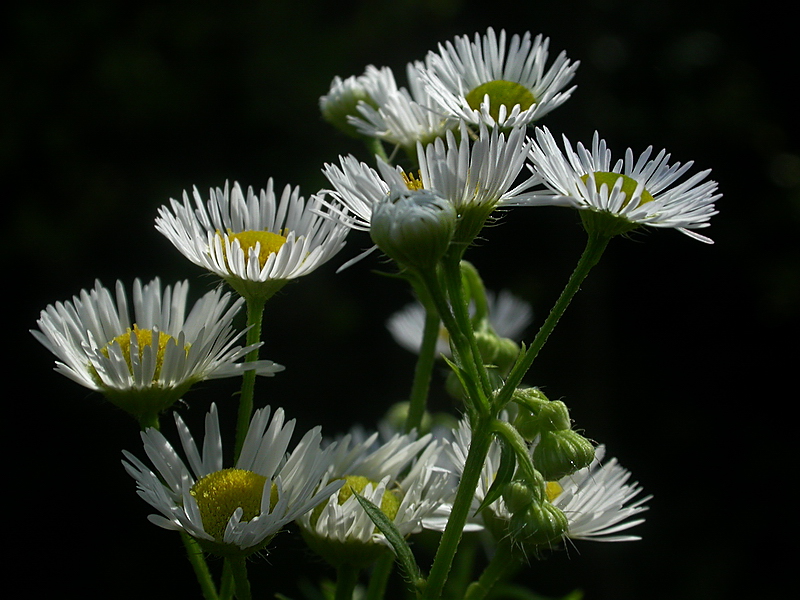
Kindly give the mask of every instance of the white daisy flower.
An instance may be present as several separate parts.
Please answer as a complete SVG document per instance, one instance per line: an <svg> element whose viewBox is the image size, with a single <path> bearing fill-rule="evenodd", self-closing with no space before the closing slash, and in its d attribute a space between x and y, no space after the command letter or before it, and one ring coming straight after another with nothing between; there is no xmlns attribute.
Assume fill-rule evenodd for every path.
<svg viewBox="0 0 800 600"><path fill-rule="evenodd" d="M547 500L567 517L568 525L565 537L572 539L614 542L639 540L639 536L623 533L644 521L638 514L648 509L645 505L651 496L640 496L642 489L637 482L630 482L630 472L619 465L616 459L612 458L604 462L605 446L596 447L594 460L589 466L559 480L546 483ZM467 421L463 420L455 431L452 442L447 446L445 468L453 470L458 476L463 470L471 439L471 431ZM491 487L500 466L501 448L495 440L492 445L487 456L473 502L473 508L477 510ZM494 521L507 522L513 517L502 496L487 507ZM481 520L485 522L485 517L476 516Z"/></svg>
<svg viewBox="0 0 800 600"><path fill-rule="evenodd" d="M140 419L152 418L175 402L194 384L202 380L242 375L245 369L252 369L261 375L272 375L284 368L270 361L236 362L261 344L243 347L234 345L244 332L235 332L232 321L244 302L241 298L231 303L232 295L217 289L207 293L187 311L188 282L162 287L158 278L147 284L135 279L132 298L132 314L123 284L117 281L115 295L98 281L93 290L84 290L70 301L56 303L43 310L37 323L40 330L30 332L57 357L56 371L85 387L101 392L112 402Z"/></svg>
<svg viewBox="0 0 800 600"><path fill-rule="evenodd" d="M446 133L445 139L437 138L434 143L424 146L418 142L419 177L404 173L400 167L394 168L378 158L377 170L351 156L340 157L340 165L325 164L323 172L333 187L328 193L334 201L325 201L331 212L354 229L369 231L375 206L391 194L411 190L427 190L452 203L459 215L454 239L462 243L471 241L475 237L489 215L499 206L528 205L529 190L541 181L536 173L517 184L518 178L525 165L532 141L526 138L524 128L515 128L508 134L481 126L478 138L471 143L466 127L462 125L459 140L451 130Z"/></svg>
<svg viewBox="0 0 800 600"><path fill-rule="evenodd" d="M703 181L711 171L706 170L693 175L680 183L676 183L692 166L693 162L669 164L670 155L663 149L652 159L652 146L647 148L636 160L631 149L627 149L624 158L612 163L611 151L595 131L590 151L580 143L574 148L564 136L564 152L559 149L553 136L547 128L536 128L536 142L531 149L532 168L540 175L549 192L531 197L530 204L551 204L572 206L587 211L581 213L585 223L592 216L612 216L614 221L606 219L594 224L606 226L612 234L623 233L640 225L674 228L700 241L714 243L694 230L709 227L709 219L718 212L713 204L720 198L715 181Z"/></svg>
<svg viewBox="0 0 800 600"><path fill-rule="evenodd" d="M342 480L346 482L340 491L310 513L302 515L298 522L309 545L332 564L344 563L364 566L370 564L384 547L389 547L389 543L364 510L353 493L357 493L379 507L394 524L401 535L406 536L417 533L430 526L439 527L438 511L453 494L453 483L449 472L435 466L442 448L429 434L417 439L416 434L395 434L385 443L378 443L378 432L357 441L357 434L351 433L339 440L324 482Z"/></svg>
<svg viewBox="0 0 800 600"><path fill-rule="evenodd" d="M538 34L534 39L528 31L523 36L513 35L508 43L503 29L498 37L490 27L482 37L475 33L473 42L465 35L438 47L440 51L428 53L424 75L432 100L440 105L445 112L474 125L482 123L492 127L505 127L526 126L562 104L569 98L575 88L564 89L574 76L579 63L569 61L564 52L560 53L551 66L547 68L549 40Z"/></svg>
<svg viewBox="0 0 800 600"><path fill-rule="evenodd" d="M267 299L290 280L309 274L330 259L343 247L348 229L345 225L320 213L322 207L318 196L312 196L307 202L299 194L299 188L286 185L278 200L270 177L266 188L256 194L251 187L244 193L238 183L210 191L210 199L204 203L196 187L193 193L193 204L184 191L182 204L172 199L169 207L161 206L155 228L162 233L191 261L224 279L243 296Z"/></svg>
<svg viewBox="0 0 800 600"><path fill-rule="evenodd" d="M215 554L249 554L263 548L280 530L338 490L342 482L321 483L330 463L335 444L322 451L320 427L310 430L292 450L288 450L295 424L294 419L286 423L283 409L278 409L272 414L269 406L255 412L238 459L232 468L225 468L217 409L213 404L205 420L205 434L201 453L183 420L176 414L175 419L185 458L181 456L158 430L150 428L141 433L145 452L155 468L155 472L126 450L123 466L136 481L138 495L160 513L147 517L151 522L166 529L184 531L199 541L204 549Z"/></svg>
<svg viewBox="0 0 800 600"><path fill-rule="evenodd" d="M377 103L362 102L357 106L358 115L348 117L349 123L365 136L378 138L389 144L403 148L408 154L413 156L417 143L427 144L458 126L458 120L447 114L443 113L440 107L432 101L428 89L424 84L421 75L423 66L420 62L407 64L407 76L410 88L398 88L387 94Z"/></svg>
<svg viewBox="0 0 800 600"><path fill-rule="evenodd" d="M517 297L507 290L503 290L496 294L486 291L489 325L499 337L519 341L524 331L532 322L532 309L529 303ZM411 302L391 316L386 325L396 342L401 346L411 352L418 353L422 344L425 316L425 310L420 302ZM451 356L449 337L446 329L442 327L436 346L436 355ZM469 310L474 313L474 304Z"/></svg>
<svg viewBox="0 0 800 600"><path fill-rule="evenodd" d="M360 132L358 128L349 122L350 117L357 118L359 104L363 102L369 107L377 107L385 104L389 95L397 92L398 88L392 70L387 67L378 68L370 64L361 76L351 76L344 79L337 76L333 79L328 93L322 96L319 101L320 110L324 118L333 125L349 135L357 137Z"/></svg>

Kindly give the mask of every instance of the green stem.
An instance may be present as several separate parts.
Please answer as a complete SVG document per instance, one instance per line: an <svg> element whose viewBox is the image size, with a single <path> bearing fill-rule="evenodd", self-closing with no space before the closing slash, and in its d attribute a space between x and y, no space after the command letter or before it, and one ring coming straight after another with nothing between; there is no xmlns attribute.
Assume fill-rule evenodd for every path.
<svg viewBox="0 0 800 600"><path fill-rule="evenodd" d="M233 574L229 559L225 557L223 564L220 589L220 600L231 600L235 594Z"/></svg>
<svg viewBox="0 0 800 600"><path fill-rule="evenodd" d="M425 309L425 317L422 342L417 360L409 401L409 409L405 426L406 433L416 428L419 432L425 412L436 355L436 348L439 335L440 319L435 307L429 302L423 302Z"/></svg>
<svg viewBox="0 0 800 600"><path fill-rule="evenodd" d="M485 415L479 415L473 427L472 439L461 479L448 521L438 547L422 596L423 600L432 600L440 598L461 539L464 527L471 512L476 488L479 482L481 473L491 442L491 424L493 419Z"/></svg>
<svg viewBox="0 0 800 600"><path fill-rule="evenodd" d="M246 558L240 555L229 557L228 562L231 568L235 587L235 597L239 600L251 600L252 598L249 580L247 575Z"/></svg>
<svg viewBox="0 0 800 600"><path fill-rule="evenodd" d="M446 258L443 262L447 291L455 320L459 329L463 334L469 346L470 352L474 366L474 371L477 375L484 394L489 395L492 391L487 372L478 348L469 313L469 304L464 294L461 265L461 261Z"/></svg>
<svg viewBox="0 0 800 600"><path fill-rule="evenodd" d="M378 156L386 162L389 163L389 157L387 156L385 148L382 142L379 138L371 137L365 139L365 144L369 152L373 154Z"/></svg>
<svg viewBox="0 0 800 600"><path fill-rule="evenodd" d="M353 593L359 578L360 569L353 565L340 565L337 569L337 579L336 590L334 600L353 600Z"/></svg>
<svg viewBox="0 0 800 600"><path fill-rule="evenodd" d="M517 388L568 306L590 271L599 261L611 237L597 234L589 234L586 246L577 265L560 296L526 352L514 366L509 374L503 387L496 398L495 407L498 411L509 402L513 393Z"/></svg>
<svg viewBox="0 0 800 600"><path fill-rule="evenodd" d="M495 553L477 581L472 583L468 588L464 600L482 600L489 592L493 586L516 568L519 563L519 558L514 555L509 544L502 542L497 545Z"/></svg>
<svg viewBox="0 0 800 600"><path fill-rule="evenodd" d="M468 377L466 383L469 387L465 390L468 398L473 404L469 407L485 414L488 413L488 403L483 387L476 385L482 381L476 365L480 362L474 359L472 348L469 338L472 332L471 327L462 328L455 318L436 273L432 271L421 271L420 274L430 297L436 308L441 319L449 333L459 367L465 370Z"/></svg>
<svg viewBox="0 0 800 600"><path fill-rule="evenodd" d="M373 568L367 590L366 595L364 600L383 600L388 581L394 567L395 557L393 553L389 552L384 552L377 560Z"/></svg>
<svg viewBox="0 0 800 600"><path fill-rule="evenodd" d="M182 531L180 533L189 561L193 568L197 580L200 586L203 596L207 600L218 600L219 597L214 583L206 562L203 552L197 541L186 532Z"/></svg>
<svg viewBox="0 0 800 600"><path fill-rule="evenodd" d="M254 392L256 376L256 371L252 369L244 372L242 378L242 382L237 422L235 456L238 460L249 426L254 406ZM247 325L251 328L247 329L246 340L247 345L255 344L261 341L263 314L265 301L247 298ZM259 349L255 348L246 355L245 362L253 362L259 359Z"/></svg>

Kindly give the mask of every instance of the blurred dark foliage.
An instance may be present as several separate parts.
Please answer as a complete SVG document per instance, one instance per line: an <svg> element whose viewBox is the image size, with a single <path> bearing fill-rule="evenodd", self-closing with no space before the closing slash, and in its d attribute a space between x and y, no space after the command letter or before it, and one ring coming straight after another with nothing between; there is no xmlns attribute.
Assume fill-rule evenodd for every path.
<svg viewBox="0 0 800 600"><path fill-rule="evenodd" d="M28 333L42 308L94 284L159 276L166 282L190 277L197 295L216 283L182 258L152 226L157 207L195 186L204 192L229 180L262 188L271 175L279 185L300 185L306 196L326 185L319 169L348 151L365 157L361 147L331 130L318 116L317 102L335 75L360 74L367 64L392 66L402 83L405 64L454 36L494 28L548 35L553 55L563 50L581 62L574 97L543 121L551 130L588 143L596 128L620 157L625 148L666 147L677 161L695 160L697 169L711 168L724 196L708 232L717 244L707 247L673 231L647 230L613 242L531 372L529 380L569 404L578 427L610 449L654 497L638 544L578 544L528 568L519 579L552 596L581 587L589 600L782 598L790 554L778 545L796 525L789 479L795 465L789 409L794 403L799 282L800 154L796 134L797 51L790 41L788 16L767 2L743 12L722 1L602 0L565 3L376 0L356 2L112 2L81 0L67 3L13 2L4 6L0 23L0 156L6 200L5 263L15 345L7 364L6 462L13 465L3 487L11 505L11 566L31 597L44 598L72 592L86 598L194 598L198 593L177 536L146 523L147 508L120 465L122 447L141 455L135 424L94 395L51 372L52 358ZM302 431L320 423L331 436L357 421L370 428L388 405L407 394L414 358L393 344L383 323L411 297L401 282L372 273L385 267L375 256L337 275L334 268L370 244L365 236L354 235L338 260L288 288L267 307L265 356L288 366L286 372L259 384L259 403L283 406ZM544 208L509 211L470 254L491 289L509 288L531 301L540 323L580 254L583 234L572 211ZM296 579L332 575L288 533L251 569L258 598L281 592L298 599ZM211 402L232 403L235 381L201 385L179 410L195 425Z"/></svg>

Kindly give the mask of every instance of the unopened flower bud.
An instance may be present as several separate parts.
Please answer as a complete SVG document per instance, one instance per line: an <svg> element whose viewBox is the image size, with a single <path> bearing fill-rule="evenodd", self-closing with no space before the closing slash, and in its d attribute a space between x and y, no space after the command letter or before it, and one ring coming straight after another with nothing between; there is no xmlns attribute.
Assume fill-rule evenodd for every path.
<svg viewBox="0 0 800 600"><path fill-rule="evenodd" d="M503 489L503 498L509 511L513 514L526 510L531 503L540 503L544 500L546 492L545 481L539 472L535 471L538 481L533 484L527 481L517 480L509 482Z"/></svg>
<svg viewBox="0 0 800 600"><path fill-rule="evenodd" d="M539 470L546 480L556 481L581 469L589 466L594 458L595 452L592 443L572 429L544 432L540 435L539 440L534 449L532 458L537 470Z"/></svg>
<svg viewBox="0 0 800 600"><path fill-rule="evenodd" d="M531 503L526 510L513 514L508 525L508 531L513 541L527 545L545 545L561 538L567 531L569 526L568 519L560 509L545 501L541 503Z"/></svg>
<svg viewBox="0 0 800 600"><path fill-rule="evenodd" d="M480 354L484 364L496 366L502 373L507 373L513 365L519 353L520 348L518 343L511 339L498 336L494 331L488 329L475 332L475 337Z"/></svg>
<svg viewBox="0 0 800 600"><path fill-rule="evenodd" d="M370 233L373 241L387 255L402 265L425 269L434 267L447 250L452 239L457 217L454 205L431 190L411 189L409 190L396 190L375 205L371 219Z"/></svg>

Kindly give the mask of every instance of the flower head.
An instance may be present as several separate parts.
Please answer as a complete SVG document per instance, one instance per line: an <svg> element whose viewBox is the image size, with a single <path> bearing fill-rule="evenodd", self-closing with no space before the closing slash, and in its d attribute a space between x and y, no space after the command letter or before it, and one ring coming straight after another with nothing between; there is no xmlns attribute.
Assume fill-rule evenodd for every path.
<svg viewBox="0 0 800 600"><path fill-rule="evenodd" d="M254 369L260 375L271 375L284 369L271 361L236 362L261 344L243 347L234 344L243 334L233 329L232 321L244 302L240 298L233 302L230 294L217 289L207 293L187 311L188 282L162 287L158 278L145 285L138 279L133 283L132 314L123 284L117 281L115 295L97 281L94 289L84 290L70 301L56 303L43 310L38 321L39 331L32 331L33 335L57 357L56 370L85 387L101 392L112 402L141 420L148 421L179 399L194 384L202 380L240 375L246 369Z"/></svg>
<svg viewBox="0 0 800 600"><path fill-rule="evenodd" d="M512 129L508 134L481 126L477 139L471 142L466 126L462 125L458 134L448 130L444 139L440 138L425 146L418 142L417 151L420 167L418 177L404 172L400 167L394 168L378 158L377 170L351 156L340 157L340 165L326 165L323 172L333 187L328 193L333 200L325 200L329 209L352 228L370 231L375 207L393 193L404 193L410 190L426 190L451 203L455 209L457 217L454 241L465 247L472 241L493 211L498 207L526 204L531 188L541 180L535 174L518 183L518 178L525 165L531 142L525 136L525 130L521 128Z"/></svg>
<svg viewBox="0 0 800 600"><path fill-rule="evenodd" d="M333 79L328 93L320 98L319 103L321 112L326 121L352 137L357 137L364 134L350 120L358 117L359 107L363 102L366 107L372 108L381 106L386 103L388 96L398 91L392 71L387 67L379 68L369 65L361 76L351 76L344 79L337 76Z"/></svg>
<svg viewBox="0 0 800 600"><path fill-rule="evenodd" d="M340 480L346 482L337 495L332 496L315 510L300 517L299 524L308 543L327 560L333 564L347 563L363 566L371 563L389 544L357 500L356 492L380 508L403 536L417 533L434 521L439 525L439 520L433 518L454 491L450 474L435 466L441 447L429 434L418 438L415 433L394 435L385 443L378 442L378 432L360 440L352 433L340 439L324 482Z"/></svg>
<svg viewBox="0 0 800 600"><path fill-rule="evenodd" d="M521 37L514 34L508 42L505 31L501 30L499 36L490 27L482 37L475 33L473 42L465 35L439 46L438 52L430 52L427 57L423 76L429 88L430 97L447 113L474 125L482 123L491 127L506 127L525 126L559 106L569 98L575 87L563 90L573 77L579 63L569 61L563 51L549 68L545 67L548 57L549 39L538 35L533 39L528 31Z"/></svg>
<svg viewBox="0 0 800 600"><path fill-rule="evenodd" d="M269 407L255 411L239 457L233 467L225 468L217 409L213 404L205 420L205 435L201 453L183 420L176 413L175 418L185 458L181 458L162 433L152 427L141 433L145 452L155 467L157 474L131 453L125 452L124 468L136 481L139 495L161 514L149 515L150 522L166 529L181 530L196 538L207 551L222 555L242 553L246 555L263 548L283 527L314 507L341 487L341 482L321 483L336 445L320 449L321 435L319 427L307 432L292 450L288 450L295 424L293 420L286 422L283 410L279 409L273 413Z"/></svg>
<svg viewBox="0 0 800 600"><path fill-rule="evenodd" d="M536 142L531 149L532 168L542 179L549 192L531 197L531 203L565 205L583 209L581 215L587 229L598 228L611 235L627 232L641 225L675 228L691 237L707 243L713 243L710 239L694 231L709 226L708 220L717 213L714 204L722 195L717 193L717 182L705 180L711 170L699 172L678 184L678 180L692 167L693 162L669 164L670 155L663 149L651 159L653 149L649 146L636 160L630 148L626 150L625 157L612 164L611 152L596 131L590 150L578 143L575 150L565 136L563 153L558 147L551 133L545 127L536 130Z"/></svg>
<svg viewBox="0 0 800 600"><path fill-rule="evenodd" d="M429 91L422 78L423 64L418 62L407 64L408 88L396 88L385 95L376 103L360 102L357 108L357 114L348 118L350 125L363 135L380 139L389 144L403 148L408 156L415 158L417 143L425 145L442 136L449 130L457 128L458 120L443 111L431 98Z"/></svg>
<svg viewBox="0 0 800 600"><path fill-rule="evenodd" d="M605 446L596 447L594 459L590 465L556 481L545 481L546 502L567 518L565 538L611 542L639 540L638 536L621 533L643 522L639 514L648 509L645 505L651 496L640 496L642 490L638 483L630 482L630 472L619 465L615 458L605 460ZM457 429L445 455L449 462L447 467L459 475L463 470L471 438L471 431L467 421L463 420ZM474 505L476 509L480 506L492 485L500 467L501 453L500 444L494 441L488 453L474 499ZM501 537L508 534L507 530L512 520L512 513L504 498L500 497L486 508L480 518L481 522ZM535 444L531 448L532 454Z"/></svg>
<svg viewBox="0 0 800 600"><path fill-rule="evenodd" d="M310 273L334 256L343 247L348 229L345 225L320 213L322 207L318 196L312 196L307 202L299 194L299 188L286 186L278 200L271 180L257 195L251 187L245 193L237 182L229 188L211 190L209 199L204 203L196 188L193 193L194 206L185 192L182 204L172 199L170 207L161 207L155 225L188 259L224 279L245 298L267 299L289 281Z"/></svg>

